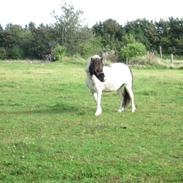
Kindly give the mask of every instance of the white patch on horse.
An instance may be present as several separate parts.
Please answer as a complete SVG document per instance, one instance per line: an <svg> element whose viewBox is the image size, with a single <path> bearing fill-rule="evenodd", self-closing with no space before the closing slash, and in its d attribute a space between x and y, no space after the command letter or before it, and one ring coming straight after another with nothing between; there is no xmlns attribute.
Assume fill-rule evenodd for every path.
<svg viewBox="0 0 183 183"><path fill-rule="evenodd" d="M132 112L135 112L136 109L134 100L134 96L132 88L133 80L132 74L128 66L122 63L114 63L109 66L103 66L102 59L99 55L94 55L88 59L88 63L86 69L87 78L86 83L87 86L90 90L93 95L96 102L96 110L95 115L98 116L102 113L101 102L102 91L118 91L120 98L120 103L119 107L118 112L122 112L125 108L130 100L131 100ZM92 65L94 72L92 73L90 66ZM95 67L95 61L97 64L97 68L96 70ZM100 76L99 78L99 73L104 73ZM99 67L98 65L100 61L101 66ZM97 69L100 68L99 71Z"/></svg>

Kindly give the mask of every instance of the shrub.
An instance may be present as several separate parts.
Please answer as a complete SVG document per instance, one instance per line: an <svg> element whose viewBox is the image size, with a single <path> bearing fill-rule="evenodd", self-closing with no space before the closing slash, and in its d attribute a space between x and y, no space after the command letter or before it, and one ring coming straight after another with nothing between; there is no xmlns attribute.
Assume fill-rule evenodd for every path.
<svg viewBox="0 0 183 183"><path fill-rule="evenodd" d="M53 48L51 52L52 52L52 56L54 61L62 60L65 55L66 51L66 48L65 47L58 44L59 45L57 45Z"/></svg>
<svg viewBox="0 0 183 183"><path fill-rule="evenodd" d="M0 48L0 59L5 59L6 57L6 52L5 48L1 47Z"/></svg>
<svg viewBox="0 0 183 183"><path fill-rule="evenodd" d="M100 38L91 38L91 39L84 42L80 44L80 49L79 51L80 55L86 58L91 55L102 52L101 43L101 42Z"/></svg>
<svg viewBox="0 0 183 183"><path fill-rule="evenodd" d="M133 42L135 43L130 43L125 46L121 49L120 55L122 58L127 60L133 57L145 55L146 53L146 49L144 45L142 43L138 42Z"/></svg>
<svg viewBox="0 0 183 183"><path fill-rule="evenodd" d="M116 62L118 60L118 56L114 50L110 50L108 51L102 52L102 56L105 60L113 62Z"/></svg>
<svg viewBox="0 0 183 183"><path fill-rule="evenodd" d="M8 52L9 58L14 59L23 59L24 57L24 51L20 48L15 46L15 47L9 49Z"/></svg>

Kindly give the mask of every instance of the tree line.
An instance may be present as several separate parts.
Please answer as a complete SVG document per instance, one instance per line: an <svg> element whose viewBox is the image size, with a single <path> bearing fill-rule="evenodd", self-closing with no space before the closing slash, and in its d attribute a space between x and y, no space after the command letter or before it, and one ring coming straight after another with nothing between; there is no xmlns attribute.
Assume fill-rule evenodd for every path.
<svg viewBox="0 0 183 183"><path fill-rule="evenodd" d="M81 18L82 12L79 10L75 10L73 6L64 4L61 8L61 15L54 15L55 19L55 23L51 25L45 25L41 24L37 27L32 21L24 27L9 23L4 29L0 24L0 59L23 59L27 58L34 59L57 59L57 53L71 55L77 54L86 57L93 54L114 50L116 54L120 58L124 59L125 48L128 46L133 49L135 46L140 48L143 44L145 50L155 53L159 53L159 48L161 47L164 55L174 53L172 54L179 56L183 56L183 17L182 19L170 17L169 19L156 21L155 22L144 19L138 19L134 21L128 22L124 25L120 25L117 21L110 19L103 22L96 23L93 27L90 28L81 24ZM51 57L55 54L55 58Z"/></svg>

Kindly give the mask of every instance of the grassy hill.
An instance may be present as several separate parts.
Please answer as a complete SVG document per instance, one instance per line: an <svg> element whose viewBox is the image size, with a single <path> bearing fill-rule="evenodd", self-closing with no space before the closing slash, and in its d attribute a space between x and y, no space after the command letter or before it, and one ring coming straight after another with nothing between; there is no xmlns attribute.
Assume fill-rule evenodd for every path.
<svg viewBox="0 0 183 183"><path fill-rule="evenodd" d="M95 103L91 95L85 85L85 74L84 72L85 64L77 63L72 63L6 62L0 62L0 182L103 182L183 182L183 140L182 136L183 126L183 74L182 70L155 69L146 69L132 68L134 75L134 87L135 99L137 106L137 113L131 113L129 108L123 113L118 113L118 96L114 93L108 93L104 94L102 100L103 112L100 117L94 117L95 107Z"/></svg>

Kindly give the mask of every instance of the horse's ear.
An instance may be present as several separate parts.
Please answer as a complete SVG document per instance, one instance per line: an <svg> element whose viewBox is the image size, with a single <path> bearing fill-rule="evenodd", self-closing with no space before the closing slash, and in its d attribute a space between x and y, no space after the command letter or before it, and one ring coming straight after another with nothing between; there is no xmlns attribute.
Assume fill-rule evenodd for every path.
<svg viewBox="0 0 183 183"><path fill-rule="evenodd" d="M92 62L96 59L93 58L91 58L91 62Z"/></svg>
<svg viewBox="0 0 183 183"><path fill-rule="evenodd" d="M102 59L100 59L103 64L103 57L100 58Z"/></svg>

